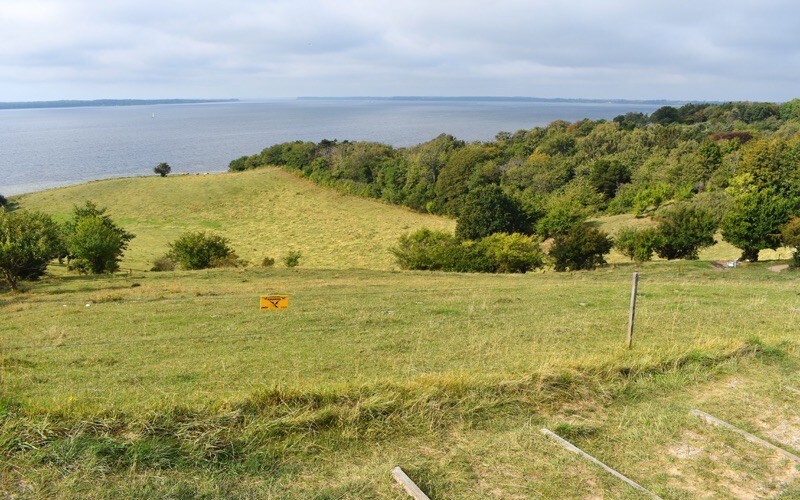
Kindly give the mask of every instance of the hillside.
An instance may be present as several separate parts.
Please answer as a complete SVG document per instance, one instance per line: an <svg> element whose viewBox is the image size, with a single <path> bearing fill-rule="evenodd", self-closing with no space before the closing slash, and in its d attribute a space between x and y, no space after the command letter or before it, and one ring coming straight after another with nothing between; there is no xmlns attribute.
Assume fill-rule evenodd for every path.
<svg viewBox="0 0 800 500"><path fill-rule="evenodd" d="M167 252L167 245L181 233L190 230L211 230L227 236L240 257L258 265L265 255L278 259L289 250L300 250L303 254L302 267L338 269L354 268L369 269L392 269L395 261L388 250L402 233L425 227L452 231L456 222L449 219L422 214L376 201L347 195L319 186L279 169L260 169L254 171L208 175L178 175L162 178L153 176L107 180L27 194L16 198L21 208L44 211L65 220L73 205L88 199L108 208L111 216L135 236L122 264L123 268L150 269L153 259Z"/></svg>
<svg viewBox="0 0 800 500"><path fill-rule="evenodd" d="M703 260L631 264L612 254L614 265L587 272L490 274L395 271L389 250L400 233L422 227L453 230L454 221L319 187L286 171L266 168L218 175L117 179L35 193L12 199L24 208L48 211L63 220L73 204L90 199L105 207L128 230L136 234L121 273L99 276L77 275L54 263L41 281L25 283L25 293L0 292L0 496L72 498L404 498L388 472L398 464L433 498L637 497L630 488L541 435L542 427L552 430L664 498L800 496L800 470L787 458L705 424L688 412L700 408L795 453L800 452L798 398L800 388L797 271L771 272L769 262L713 267ZM211 229L229 237L241 255L255 265L246 268L154 273L144 271L176 235L188 229ZM633 348L624 348L632 271L641 273ZM263 255L281 256L288 249L301 249L308 258L299 269L257 267ZM626 225L650 225L649 219L621 215L593 220L613 234ZM260 312L257 297L269 293L289 294L289 310ZM737 250L723 243L701 255L703 259L734 258Z"/></svg>

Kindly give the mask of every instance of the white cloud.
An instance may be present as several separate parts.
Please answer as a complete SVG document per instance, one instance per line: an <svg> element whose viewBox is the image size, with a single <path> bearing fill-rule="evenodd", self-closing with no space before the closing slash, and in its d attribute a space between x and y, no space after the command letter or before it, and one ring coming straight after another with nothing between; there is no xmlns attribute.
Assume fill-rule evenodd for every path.
<svg viewBox="0 0 800 500"><path fill-rule="evenodd" d="M459 1L441 0L372 1L154 0L3 0L0 4L0 28L4 43L0 45L0 100L113 97L212 96L268 97L304 94L323 95L469 94L640 98L781 100L795 97L800 68L800 32L794 25L800 9L793 1L737 2L732 0L652 2L625 0L555 2L538 0Z"/></svg>

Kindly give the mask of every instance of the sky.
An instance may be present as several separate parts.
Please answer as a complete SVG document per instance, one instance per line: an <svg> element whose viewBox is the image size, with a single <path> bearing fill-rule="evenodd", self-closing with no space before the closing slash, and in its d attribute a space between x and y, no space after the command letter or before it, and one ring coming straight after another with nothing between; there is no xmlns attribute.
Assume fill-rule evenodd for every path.
<svg viewBox="0 0 800 500"><path fill-rule="evenodd" d="M287 1L249 0L0 0L0 101L115 98L269 98L312 96L468 95L639 99L784 101L800 96L800 4L796 0L726 1L687 0L499 0Z"/></svg>

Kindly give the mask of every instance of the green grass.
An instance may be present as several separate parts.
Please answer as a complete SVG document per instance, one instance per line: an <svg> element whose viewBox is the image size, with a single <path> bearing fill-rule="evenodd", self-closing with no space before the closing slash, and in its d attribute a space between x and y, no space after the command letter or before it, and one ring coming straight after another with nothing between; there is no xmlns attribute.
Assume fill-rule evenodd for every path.
<svg viewBox="0 0 800 500"><path fill-rule="evenodd" d="M452 229L452 222L326 191L277 170L264 170L242 174L113 180L29 195L18 200L23 207L39 207L64 216L72 202L88 197L108 206L126 228L138 234L126 262L142 269L180 229L218 226L247 259L260 260L261 253L244 253L264 237L283 249L300 234L308 261L298 269L258 268L156 273L137 271L104 277L77 276L58 266L24 293L0 293L0 496L115 498L403 498L388 472L398 464L433 498L483 498L578 497L637 498L629 488L546 439L539 430L548 427L665 498L800 495L800 472L796 466L688 415L696 407L799 452L800 400L780 386L800 387L798 272L772 273L767 262L718 271L707 262L618 263L593 272L481 275L394 271L387 250L399 233L417 224ZM632 271L641 273L633 350L624 349ZM251 215L246 204L269 198L271 192L288 208L277 222ZM259 294L288 293L290 309L280 312L258 311ZM226 192L203 213L199 196ZM610 231L632 221L622 216L602 220ZM197 205L179 208L187 192Z"/></svg>
<svg viewBox="0 0 800 500"><path fill-rule="evenodd" d="M68 218L73 205L89 200L108 208L109 212L122 227L136 235L122 264L123 268L150 269L153 260L168 251L168 244L184 231L201 230L215 231L229 238L238 255L257 266L266 255L278 259L291 250L302 250L304 267L338 269L387 269L393 266L393 258L388 251L401 234L424 227L452 231L456 225L453 220L418 213L399 207L339 193L319 186L279 169L261 169L238 173L114 179L32 193L15 198L21 208L44 211L62 220Z"/></svg>

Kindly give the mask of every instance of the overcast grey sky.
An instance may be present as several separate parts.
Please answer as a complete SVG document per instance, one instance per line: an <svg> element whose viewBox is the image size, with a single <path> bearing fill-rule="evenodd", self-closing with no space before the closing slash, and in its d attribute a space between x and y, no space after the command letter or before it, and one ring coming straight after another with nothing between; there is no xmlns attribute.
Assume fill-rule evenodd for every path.
<svg viewBox="0 0 800 500"><path fill-rule="evenodd" d="M385 1L257 0L0 0L0 101L74 98L261 97L380 95L515 95L522 96L649 99L767 100L780 101L800 96L800 3L795 0L721 1L573 0L569 1L511 0L475 1L403 0Z"/></svg>

